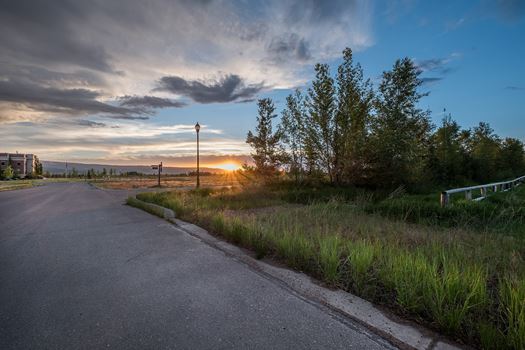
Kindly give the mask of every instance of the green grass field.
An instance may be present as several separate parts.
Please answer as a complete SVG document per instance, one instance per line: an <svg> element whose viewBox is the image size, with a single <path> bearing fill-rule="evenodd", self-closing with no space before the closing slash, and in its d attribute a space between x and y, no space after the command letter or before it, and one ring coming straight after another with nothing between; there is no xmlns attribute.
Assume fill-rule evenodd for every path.
<svg viewBox="0 0 525 350"><path fill-rule="evenodd" d="M333 285L354 293L366 299L389 307L397 313L427 325L468 344L485 348L525 348L525 242L523 238L523 211L525 200L525 185L512 192L497 194L484 202L476 203L457 202L445 209L439 208L438 197L414 196L407 195L396 198L378 199L378 195L359 190L318 189L254 188L146 193L138 195L139 199L172 208L180 218L200 225L236 244L252 249L259 258L269 256Z"/></svg>

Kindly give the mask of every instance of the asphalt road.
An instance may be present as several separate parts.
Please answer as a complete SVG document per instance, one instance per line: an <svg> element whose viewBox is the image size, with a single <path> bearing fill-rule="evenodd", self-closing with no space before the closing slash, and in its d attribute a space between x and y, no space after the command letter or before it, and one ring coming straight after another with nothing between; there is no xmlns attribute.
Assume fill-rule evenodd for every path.
<svg viewBox="0 0 525 350"><path fill-rule="evenodd" d="M35 188L0 193L0 349L235 349L378 349L391 348L385 341L370 334L361 327L312 302L300 298L277 283L160 219L134 208L122 205L127 193L120 191L104 191L82 183L70 184L52 184Z"/></svg>

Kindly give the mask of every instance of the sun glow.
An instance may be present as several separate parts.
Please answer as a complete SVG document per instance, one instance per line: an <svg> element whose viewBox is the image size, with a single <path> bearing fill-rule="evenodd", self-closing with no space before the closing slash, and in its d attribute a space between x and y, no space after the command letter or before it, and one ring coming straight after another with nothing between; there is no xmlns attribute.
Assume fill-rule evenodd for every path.
<svg viewBox="0 0 525 350"><path fill-rule="evenodd" d="M234 171L240 169L240 165L235 163L221 163L223 164L219 164L212 166L215 168L216 168L229 171Z"/></svg>

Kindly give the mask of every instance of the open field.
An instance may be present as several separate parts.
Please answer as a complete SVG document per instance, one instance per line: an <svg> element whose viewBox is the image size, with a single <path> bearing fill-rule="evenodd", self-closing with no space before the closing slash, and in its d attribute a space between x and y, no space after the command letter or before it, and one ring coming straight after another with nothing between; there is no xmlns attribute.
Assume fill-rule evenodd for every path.
<svg viewBox="0 0 525 350"><path fill-rule="evenodd" d="M156 176L143 176L141 177L124 177L108 179L94 179L89 181L100 187L107 189L129 189L158 187L158 181ZM200 177L202 187L224 187L239 186L243 180L242 181L242 176L237 176L232 172L227 172L223 174L204 175ZM163 176L161 178L161 187L170 188L182 188L195 187L196 183L196 176Z"/></svg>
<svg viewBox="0 0 525 350"><path fill-rule="evenodd" d="M0 181L0 191L13 190L33 187L43 185L47 183L87 181L101 188L108 189L131 189L150 188L157 187L157 177L145 175L144 176L101 178L92 179L78 178L55 178ZM240 175L237 175L232 172L226 172L222 174L204 175L201 176L201 185L204 187L222 188L223 187L235 187L240 186L249 180ZM168 188L188 188L195 187L196 181L196 176L163 176L161 178L161 187Z"/></svg>
<svg viewBox="0 0 525 350"><path fill-rule="evenodd" d="M378 304L386 305L399 314L412 318L466 343L485 348L525 348L525 242L522 234L525 185L512 192L497 194L482 203L465 203L458 201L445 210L440 208L436 197L411 196L379 200L378 195L359 190L315 189L252 188L169 192L140 194L137 198L173 209L181 219L196 223L233 242L253 250L260 257L269 256L277 259L296 269L304 271L329 284L352 292ZM497 227L507 221L513 223L509 232ZM451 218L444 224L440 218Z"/></svg>

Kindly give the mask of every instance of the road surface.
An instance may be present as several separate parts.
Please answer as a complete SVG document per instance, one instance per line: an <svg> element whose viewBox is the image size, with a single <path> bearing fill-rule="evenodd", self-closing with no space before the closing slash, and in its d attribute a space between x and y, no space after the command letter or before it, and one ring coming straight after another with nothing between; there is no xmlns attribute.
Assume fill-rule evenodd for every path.
<svg viewBox="0 0 525 350"><path fill-rule="evenodd" d="M104 191L83 183L53 184L23 190L0 192L0 349L269 349L377 349L392 348L385 341L366 331L360 326L331 313L326 308L298 297L277 283L160 219L134 208L122 205L127 194L123 191Z"/></svg>

